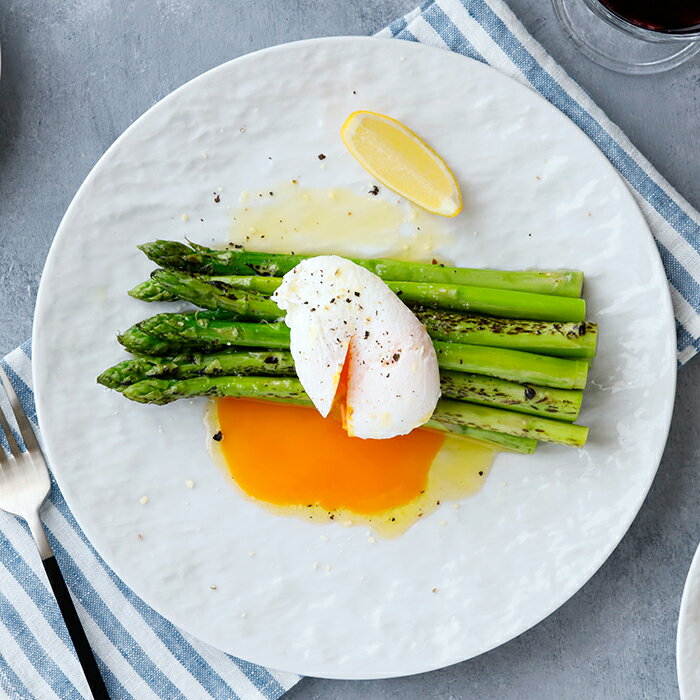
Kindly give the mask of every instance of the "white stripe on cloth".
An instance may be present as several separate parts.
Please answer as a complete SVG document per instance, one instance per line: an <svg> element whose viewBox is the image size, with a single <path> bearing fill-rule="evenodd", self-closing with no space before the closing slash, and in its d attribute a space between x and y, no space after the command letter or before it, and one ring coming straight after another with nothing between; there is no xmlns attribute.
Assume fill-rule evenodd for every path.
<svg viewBox="0 0 700 700"><path fill-rule="evenodd" d="M2 583L2 593L14 606L21 613L23 621L45 652L70 680L80 693L89 698L87 683L82 676L79 663L68 638L61 638L49 623L42 610L38 608L34 600L0 560L0 579ZM40 576L47 583L45 576ZM35 558L39 560L38 551Z"/></svg>
<svg viewBox="0 0 700 700"><path fill-rule="evenodd" d="M11 662L13 669L31 695L25 697L35 700L62 700L35 669L6 626L4 621L0 621L0 648L2 655L6 661ZM13 699L23 698L23 694L17 693Z"/></svg>
<svg viewBox="0 0 700 700"><path fill-rule="evenodd" d="M488 64L501 72L522 82L531 88L524 80L519 67L505 54L500 46L496 44L477 21L471 17L463 5L457 2L455 3L436 3L444 12L447 17L453 21L455 25L461 29L475 49L485 60Z"/></svg>
<svg viewBox="0 0 700 700"><path fill-rule="evenodd" d="M674 305L677 321L694 337L700 337L700 318L694 309L680 293L673 284L669 284L672 298Z"/></svg>
<svg viewBox="0 0 700 700"><path fill-rule="evenodd" d="M128 688L129 695L139 700L159 700L161 696L155 693L143 679L129 664L125 663L120 652L98 625L92 623L89 627L90 632L89 636L91 643L94 647L99 661L112 671L118 667L120 671L120 682L123 688ZM76 609L82 621L90 618L89 613L79 601L76 601ZM111 700L116 700L116 695L111 693Z"/></svg>
<svg viewBox="0 0 700 700"><path fill-rule="evenodd" d="M250 683L237 664L233 663L229 657L218 650L198 640L186 635L192 645L198 652L223 679L242 697L246 697ZM299 680L299 676L292 674L267 669L281 686L288 689Z"/></svg>
<svg viewBox="0 0 700 700"><path fill-rule="evenodd" d="M679 364L683 365L694 356L697 352L693 346L688 346L683 350L678 353L678 360Z"/></svg>

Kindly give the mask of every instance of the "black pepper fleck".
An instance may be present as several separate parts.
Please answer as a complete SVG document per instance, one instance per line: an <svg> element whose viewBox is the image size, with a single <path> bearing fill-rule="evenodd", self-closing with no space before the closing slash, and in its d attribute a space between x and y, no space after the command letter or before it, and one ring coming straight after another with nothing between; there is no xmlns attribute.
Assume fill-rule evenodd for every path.
<svg viewBox="0 0 700 700"><path fill-rule="evenodd" d="M379 193L379 189L377 185L374 185L369 191L368 193L372 195L376 195Z"/></svg>
<svg viewBox="0 0 700 700"><path fill-rule="evenodd" d="M221 432L220 429L217 433L212 436L212 439L218 442L222 440L223 438L222 430Z"/></svg>
<svg viewBox="0 0 700 700"><path fill-rule="evenodd" d="M322 153L318 155L318 159L320 160L324 160L326 157L326 155Z"/></svg>

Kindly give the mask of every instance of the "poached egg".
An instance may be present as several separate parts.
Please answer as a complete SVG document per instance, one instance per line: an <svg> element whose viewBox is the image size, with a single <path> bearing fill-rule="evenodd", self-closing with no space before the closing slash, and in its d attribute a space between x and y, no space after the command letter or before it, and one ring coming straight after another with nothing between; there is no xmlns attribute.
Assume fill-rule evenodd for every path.
<svg viewBox="0 0 700 700"><path fill-rule="evenodd" d="M407 434L430 419L440 395L439 369L433 344L422 324L378 276L340 256L328 255L306 259L286 274L272 298L286 314L285 320L290 329L291 349L299 379L317 410L326 418L334 404L339 405L348 436L361 438L384 439Z"/></svg>

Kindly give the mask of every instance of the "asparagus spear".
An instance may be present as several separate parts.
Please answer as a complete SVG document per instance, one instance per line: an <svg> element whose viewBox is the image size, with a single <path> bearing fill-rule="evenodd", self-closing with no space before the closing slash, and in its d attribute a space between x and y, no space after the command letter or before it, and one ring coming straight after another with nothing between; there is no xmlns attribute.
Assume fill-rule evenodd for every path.
<svg viewBox="0 0 700 700"><path fill-rule="evenodd" d="M197 377L183 380L148 379L126 387L122 393L129 399L143 403L165 404L181 398L189 398L197 396L229 396L279 400L294 403L309 403L308 398L297 378L241 377ZM439 422L503 433L517 437L522 437L580 447L585 443L588 429L581 426L540 417L516 413L501 409L445 399L440 399L432 418Z"/></svg>
<svg viewBox="0 0 700 700"><path fill-rule="evenodd" d="M264 294L271 295L281 284L281 278L256 275L225 275L213 276L201 275L202 278L212 282L231 286L238 289L250 289Z"/></svg>
<svg viewBox="0 0 700 700"><path fill-rule="evenodd" d="M594 358L596 351L598 327L596 323L565 323L504 319L466 315L451 311L428 309L415 309L414 313L425 326L432 338L436 340L484 346L505 348L561 357L582 358Z"/></svg>
<svg viewBox="0 0 700 700"><path fill-rule="evenodd" d="M123 392L126 397L137 402L164 405L180 398L206 395L211 396L229 396L239 398L254 398L300 405L313 406L297 379L290 382L263 377L219 377L212 381L208 378L181 380L146 379L126 387ZM534 453L537 443L535 439L505 434L484 429L430 419L425 427L482 441L497 447L525 454Z"/></svg>
<svg viewBox="0 0 700 700"><path fill-rule="evenodd" d="M227 320L217 317L206 316L200 312L186 312L184 313L166 313L158 314L139 323L134 327L148 335L178 344L201 345L205 347L226 347L233 346L256 347L279 349L289 349L290 341L290 330L283 322L271 323L250 323ZM143 350L141 354L154 354ZM124 334L119 338L121 343ZM127 349L132 349L127 345Z"/></svg>
<svg viewBox="0 0 700 700"><path fill-rule="evenodd" d="M438 341L434 341L439 367L443 369L486 375L524 384L530 383L562 389L583 389L587 383L588 363L584 360L557 358L514 350L468 345Z"/></svg>
<svg viewBox="0 0 700 700"><path fill-rule="evenodd" d="M477 345L515 349L553 356L591 358L595 355L597 340L597 323L568 323L505 319L468 315L443 309L428 309L420 307L413 311L425 325L432 338L438 340ZM254 292L269 293L279 285L278 278L256 277L203 277L199 278L217 282L229 280L236 286L236 299L241 299L239 289L249 288ZM163 300L171 293L159 287L159 282L151 279L135 287L129 294L146 301ZM190 296L190 300L201 305L208 302ZM228 293L220 287L216 293L223 295ZM269 316L274 313L270 305ZM244 308L240 305L234 308Z"/></svg>
<svg viewBox="0 0 700 700"><path fill-rule="evenodd" d="M570 297L580 297L584 274L578 271L567 270L561 271L502 271L449 267L439 265L383 259L356 259L352 260L385 280L429 282L439 284L454 284L513 290ZM268 276L282 276L300 262L310 256L293 254L259 253L238 249L221 251L194 244L188 246L178 242L159 240L138 246L150 259L163 267L213 275L248 275L252 273Z"/></svg>
<svg viewBox="0 0 700 700"><path fill-rule="evenodd" d="M128 295L140 300L150 302L163 302L176 301L181 297L167 290L158 282L152 279L148 279L138 285L132 289L128 291Z"/></svg>
<svg viewBox="0 0 700 700"><path fill-rule="evenodd" d="M150 377L188 378L195 376L259 375L294 376L295 372L294 362L290 352L282 351L240 351L208 354L196 353L186 353L171 357L154 357L143 355L121 362L105 371L97 378L97 382L112 389L119 389Z"/></svg>
<svg viewBox="0 0 700 700"><path fill-rule="evenodd" d="M167 293L206 309L218 309L238 314L242 317L268 321L274 321L280 319L284 314L273 300L255 291L240 289L218 282L207 282L197 277L184 272L162 269L153 271L151 278L153 282L160 284Z"/></svg>
<svg viewBox="0 0 700 700"><path fill-rule="evenodd" d="M289 329L282 323L249 323L225 320L218 316L213 317L205 312L159 314L137 324L119 337L119 341L128 349L141 354L176 354L187 346L204 348L240 346L288 349L290 341ZM491 348L435 341L435 347L440 368L497 377L512 381L566 389L579 389L585 386L589 364L583 360L569 360L498 348ZM144 335L173 343L173 352L167 353L159 343L157 351L153 351L141 340ZM131 344L132 335L136 336L140 343Z"/></svg>
<svg viewBox="0 0 700 700"><path fill-rule="evenodd" d="M151 273L151 278L137 285L127 293L131 296L146 302L185 299L205 308L221 308L214 299L207 299L213 290L199 285L208 282L223 298L220 303L226 304L226 297L236 300L241 299L241 292L259 293L266 298L280 286L282 279L259 276L215 276L196 274L175 270L158 269ZM282 313L277 307L277 316ZM196 282L190 284L190 279ZM187 295L181 297L181 292ZM169 272L168 276L162 275Z"/></svg>
<svg viewBox="0 0 700 700"><path fill-rule="evenodd" d="M498 407L518 412L548 417L566 421L573 421L579 416L583 395L582 391L572 391L512 382L496 378L449 371L441 371L440 376L442 397L461 400L484 405Z"/></svg>
<svg viewBox="0 0 700 700"><path fill-rule="evenodd" d="M138 323L117 336L117 340L131 353L155 356L162 356L175 355L188 350L192 351L201 350L205 344L201 342L188 342L184 337L177 340L160 338L149 334L139 328ZM233 321L238 318L236 314L224 312L207 310L187 313L193 320L198 318L200 322L212 321L217 319Z"/></svg>
<svg viewBox="0 0 700 700"><path fill-rule="evenodd" d="M103 372L97 379L98 383L117 390L151 377L181 379L204 376L262 375L283 376L295 376L294 362L291 353L283 351L239 351L209 354L187 353L170 358L142 356L123 361ZM581 391L568 391L515 383L489 377L449 371L443 371L440 378L443 396L481 404L507 408L512 410L571 421L575 420L580 410L582 395Z"/></svg>
<svg viewBox="0 0 700 700"><path fill-rule="evenodd" d="M448 433L481 441L493 446L503 449L524 454L530 454L534 453L537 445L537 441L531 438L518 437L492 431L460 425L441 422L432 419L425 423L423 427L437 430Z"/></svg>
<svg viewBox="0 0 700 700"><path fill-rule="evenodd" d="M583 321L585 317L585 303L584 299L561 297L508 290L456 285L401 281L388 281L387 285L407 304L463 311L501 317L550 321ZM204 308L230 310L250 316L256 313L258 304L263 304L260 310L261 317L270 320L278 318L281 312L277 308L277 316L273 316L273 309L264 307L264 300L258 295L262 292L271 293L282 283L279 278L236 276L198 277L182 271L157 270L153 274L153 279L161 283L168 291ZM252 301L250 305L244 304L249 295ZM132 297L137 290L131 290Z"/></svg>
<svg viewBox="0 0 700 700"><path fill-rule="evenodd" d="M242 245L233 249L219 250L207 248L196 244L187 245L180 242L161 239L136 246L152 261L164 268L207 274L225 274L229 272L235 272L240 266L237 261L242 251Z"/></svg>
<svg viewBox="0 0 700 700"><path fill-rule="evenodd" d="M124 332L117 335L117 341L132 353L156 356L165 356L179 353L193 346L185 341L179 341L167 340L147 334L136 325L129 328Z"/></svg>
<svg viewBox="0 0 700 700"><path fill-rule="evenodd" d="M434 308L448 309L508 318L551 321L581 321L585 319L586 307L584 299L561 297L517 291L455 285L412 282L394 282L390 281L386 284L408 305L419 305Z"/></svg>
<svg viewBox="0 0 700 700"><path fill-rule="evenodd" d="M420 282L388 281L388 285L408 306L433 307L422 310L426 325L433 325L450 338L439 338L459 342L455 339L470 329L470 320L474 318L447 309L471 310L475 312L528 320L508 323L499 318L480 319L480 323L489 324L489 330L493 333L516 333L529 332L538 336L544 328L552 336L564 336L563 341L584 337L587 329L578 317L574 319L575 323L565 323L558 319L546 316L585 316L585 302L580 299L554 299L550 296L538 294L525 294L512 291L470 287L462 285L439 285ZM234 275L202 276L198 279L217 285L223 295L232 289L270 295L281 285L281 279L272 277ZM585 349L595 351L595 333L585 343ZM561 347L568 348L572 343L560 342ZM202 306L193 296L190 301Z"/></svg>
<svg viewBox="0 0 700 700"><path fill-rule="evenodd" d="M536 416L532 416L501 409L441 398L432 417L441 422L446 422L500 432L516 436L528 437L542 441L578 447L585 445L588 434L588 427Z"/></svg>

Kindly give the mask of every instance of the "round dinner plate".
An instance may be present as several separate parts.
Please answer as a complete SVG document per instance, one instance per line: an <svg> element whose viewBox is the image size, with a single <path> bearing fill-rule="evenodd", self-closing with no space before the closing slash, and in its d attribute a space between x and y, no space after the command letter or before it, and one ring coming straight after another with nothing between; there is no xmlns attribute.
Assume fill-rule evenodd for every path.
<svg viewBox="0 0 700 700"><path fill-rule="evenodd" d="M681 700L691 700L700 697L700 547L698 547L690 567L683 593L680 609L677 633L677 646L676 653L678 680Z"/></svg>
<svg viewBox="0 0 700 700"><path fill-rule="evenodd" d="M627 187L595 145L571 122L536 93L488 67L452 53L401 41L335 37L284 45L239 58L202 75L162 100L124 133L98 163L77 194L58 231L41 281L34 328L34 377L40 425L55 476L82 529L115 572L153 608L196 637L239 657L286 671L336 678L378 678L418 673L470 658L505 642L539 622L573 595L605 561L638 512L658 467L671 416L675 378L675 333L667 283L651 234ZM162 407L136 405L94 383L98 373L124 357L114 333L168 305L144 305L125 294L154 267L134 246L156 238L223 242L242 191L266 190L293 177L308 187L344 187L367 193L369 177L344 149L338 130L349 113L359 108L388 114L408 124L450 162L465 195L465 211L453 220L434 220L442 232L429 256L461 265L498 268L576 268L585 271L589 319L600 323L600 352L593 364L580 422L590 426L590 443L582 450L542 444L534 456L501 454L483 488L456 510L446 503L396 540L373 539L366 528L312 523L277 516L243 499L206 453L205 400L185 401ZM392 255L394 243L379 240L343 253ZM260 468L275 457L273 424L268 444L260 445ZM383 188L378 196L396 203L397 197Z"/></svg>

